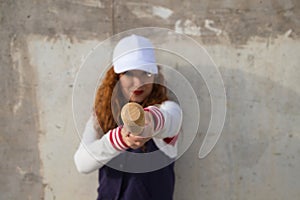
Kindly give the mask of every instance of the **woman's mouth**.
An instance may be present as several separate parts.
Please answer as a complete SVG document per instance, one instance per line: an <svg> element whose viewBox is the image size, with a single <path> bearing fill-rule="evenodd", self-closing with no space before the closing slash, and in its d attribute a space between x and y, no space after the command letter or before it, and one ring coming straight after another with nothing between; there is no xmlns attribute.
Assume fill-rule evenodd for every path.
<svg viewBox="0 0 300 200"><path fill-rule="evenodd" d="M141 90L135 90L133 93L136 95L140 95L145 91Z"/></svg>

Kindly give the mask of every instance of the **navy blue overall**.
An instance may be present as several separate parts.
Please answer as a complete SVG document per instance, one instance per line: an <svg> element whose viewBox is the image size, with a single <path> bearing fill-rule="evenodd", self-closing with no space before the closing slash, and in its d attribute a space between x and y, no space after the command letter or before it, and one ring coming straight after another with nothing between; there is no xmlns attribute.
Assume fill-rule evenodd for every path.
<svg viewBox="0 0 300 200"><path fill-rule="evenodd" d="M169 160L170 164L163 168L155 171L144 173L130 173L119 171L110 167L106 165L99 169L99 179L98 196L97 200L172 200L173 196L175 180L174 171L174 162L170 162L170 158L165 155L161 152L165 160ZM158 149L153 140L149 140L146 144L146 152L152 152L158 150ZM131 149L127 151L138 153L144 152L140 149L134 150ZM124 156L121 154L115 158Z"/></svg>

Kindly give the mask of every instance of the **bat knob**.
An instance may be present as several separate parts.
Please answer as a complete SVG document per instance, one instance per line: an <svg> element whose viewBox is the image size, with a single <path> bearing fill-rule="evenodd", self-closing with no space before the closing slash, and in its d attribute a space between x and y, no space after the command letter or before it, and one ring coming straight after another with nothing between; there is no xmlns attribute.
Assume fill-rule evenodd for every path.
<svg viewBox="0 0 300 200"><path fill-rule="evenodd" d="M131 133L135 135L139 135L143 130L145 124L145 120L144 111L143 107L137 103L131 102L124 105L121 111L121 117L125 126Z"/></svg>

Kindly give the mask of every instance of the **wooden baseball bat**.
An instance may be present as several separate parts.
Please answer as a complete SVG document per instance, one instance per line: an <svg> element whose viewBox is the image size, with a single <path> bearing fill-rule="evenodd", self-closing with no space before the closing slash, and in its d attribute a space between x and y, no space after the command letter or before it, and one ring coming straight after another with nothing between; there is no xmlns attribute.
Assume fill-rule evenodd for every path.
<svg viewBox="0 0 300 200"><path fill-rule="evenodd" d="M137 103L132 102L125 104L122 108L121 113L121 117L125 127L126 125L127 130L133 134L134 135L140 135L144 128L145 123L145 119L144 110L142 106Z"/></svg>

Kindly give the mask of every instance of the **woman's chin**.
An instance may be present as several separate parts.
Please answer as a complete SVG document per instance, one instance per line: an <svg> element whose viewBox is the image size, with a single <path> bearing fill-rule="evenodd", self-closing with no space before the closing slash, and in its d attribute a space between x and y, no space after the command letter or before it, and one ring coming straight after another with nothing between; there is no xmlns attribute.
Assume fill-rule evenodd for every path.
<svg viewBox="0 0 300 200"><path fill-rule="evenodd" d="M136 96L132 96L130 99L131 103L132 102L140 103L143 102L144 98Z"/></svg>

